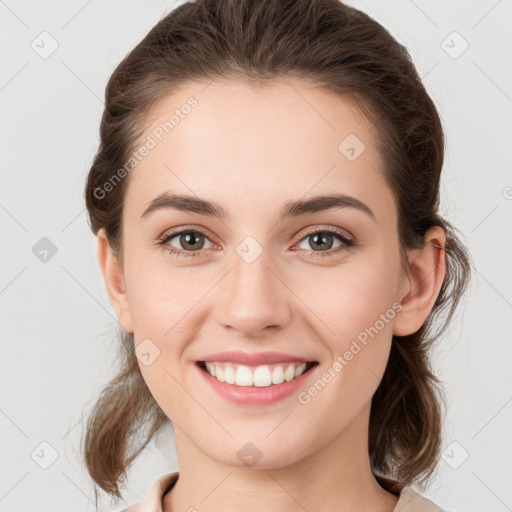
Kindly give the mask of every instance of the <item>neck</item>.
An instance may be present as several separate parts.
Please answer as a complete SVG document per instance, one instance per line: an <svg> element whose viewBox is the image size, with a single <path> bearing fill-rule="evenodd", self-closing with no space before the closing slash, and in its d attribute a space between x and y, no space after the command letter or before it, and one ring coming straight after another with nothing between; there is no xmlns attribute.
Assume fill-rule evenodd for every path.
<svg viewBox="0 0 512 512"><path fill-rule="evenodd" d="M164 512L173 512L181 510L190 510L194 507L202 512L218 512L232 510L242 510L246 512L296 512L301 509L319 512L330 512L334 510L357 512L369 511L376 512L392 512L398 500L396 496L385 490L379 485L371 471L368 452L368 429L369 406L338 436L324 446L316 447L312 442L312 453L304 458L276 467L249 467L222 464L208 456L195 445L182 431L175 427L175 438L181 475L172 490L164 496Z"/></svg>

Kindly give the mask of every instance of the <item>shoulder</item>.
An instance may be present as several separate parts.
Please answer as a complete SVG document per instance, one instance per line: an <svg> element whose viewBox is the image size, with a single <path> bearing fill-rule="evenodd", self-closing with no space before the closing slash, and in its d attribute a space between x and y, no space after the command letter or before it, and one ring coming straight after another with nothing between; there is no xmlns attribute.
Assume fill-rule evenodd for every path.
<svg viewBox="0 0 512 512"><path fill-rule="evenodd" d="M159 476L152 482L147 492L142 499L119 511L120 512L162 512L162 502L164 494L174 486L179 476L179 472L175 472L171 473L167 473Z"/></svg>
<svg viewBox="0 0 512 512"><path fill-rule="evenodd" d="M401 490L398 501L393 512L445 512L432 501L416 492L412 487L406 486Z"/></svg>
<svg viewBox="0 0 512 512"><path fill-rule="evenodd" d="M175 484L179 477L179 472L174 472L161 475L154 480L143 498L118 512L162 512L162 503L163 497ZM400 491L399 500L394 508L393 512L445 512L432 501L416 492L412 487L407 486Z"/></svg>

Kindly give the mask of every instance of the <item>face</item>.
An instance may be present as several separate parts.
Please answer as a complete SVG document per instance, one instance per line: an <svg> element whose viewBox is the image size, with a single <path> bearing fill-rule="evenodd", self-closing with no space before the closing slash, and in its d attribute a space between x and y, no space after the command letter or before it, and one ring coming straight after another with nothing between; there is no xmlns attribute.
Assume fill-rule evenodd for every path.
<svg viewBox="0 0 512 512"><path fill-rule="evenodd" d="M409 282L400 271L396 205L382 175L382 165L369 124L348 102L303 82L288 80L260 89L236 82L193 83L159 103L152 113L151 121L141 139L157 143L130 173L123 215L123 300L115 306L122 328L133 333L141 371L150 391L175 428L206 456L227 465L243 466L243 450L257 450L262 456L253 465L270 468L290 464L310 455L347 434L365 436L371 399L385 370L393 334L399 318L399 303L409 289ZM220 362L216 375L244 378L241 361L226 365L224 358L214 353L236 351L250 355L270 354L271 360L245 361L245 366L268 366L258 372L256 387L221 383L197 363L212 359ZM165 193L214 203L225 216L212 215L208 208L189 210L193 202L181 201L177 208L151 203ZM269 373L278 382L282 371L291 379L300 362L308 362L305 373L281 384L266 385ZM335 195L345 196L345 202L318 201L289 208L294 203ZM178 108L181 114L172 129L162 133L161 127ZM196 102L193 108L182 108L192 96ZM275 353L286 355L280 364Z"/></svg>

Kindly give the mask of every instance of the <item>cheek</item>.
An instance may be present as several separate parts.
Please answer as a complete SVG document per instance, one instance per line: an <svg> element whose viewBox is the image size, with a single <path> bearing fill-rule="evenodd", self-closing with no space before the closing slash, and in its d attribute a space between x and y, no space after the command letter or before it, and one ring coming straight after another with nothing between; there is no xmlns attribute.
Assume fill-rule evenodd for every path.
<svg viewBox="0 0 512 512"><path fill-rule="evenodd" d="M149 346L149 352L156 355L151 363L146 366L139 355L139 367L147 386L155 400L169 418L178 425L186 423L186 418L193 414L198 414L190 397L183 387L190 388L190 383L186 383L187 368L183 367L183 355L188 342L197 334L196 329L197 313L201 308L192 309L208 289L205 283L203 292L192 285L189 278L184 278L184 273L174 272L155 266L134 265L129 290L129 302L133 323L135 347Z"/></svg>
<svg viewBox="0 0 512 512"><path fill-rule="evenodd" d="M187 313L200 299L208 290L208 280L204 281L199 274L197 266L189 269L174 269L169 265L165 265L165 254L158 256L154 255L150 258L134 258L126 264L127 295L135 333L146 337L152 335L158 338L168 337L173 334L176 327Z"/></svg>
<svg viewBox="0 0 512 512"><path fill-rule="evenodd" d="M304 301L315 316L309 315L313 331L321 334L321 340L331 357L333 364L338 360L338 367L331 372L338 376L333 380L338 383L331 388L333 393L341 393L347 402L358 401L359 405L369 399L375 390L386 368L392 339L393 323L397 310L395 294L398 273L396 263L382 255L370 261L356 263L329 270L317 269L309 275L301 277L301 297L308 298Z"/></svg>
<svg viewBox="0 0 512 512"><path fill-rule="evenodd" d="M315 280L315 286L308 286L309 292L307 306L320 317L313 316L313 330L322 334L320 339L332 359L326 362L324 371L319 377L320 382L312 387L322 391L318 392L314 389L306 389L300 403L308 403L309 398L337 427L333 427L333 436L339 426L347 425L371 399L379 384L387 365L392 338L393 322L397 309L394 297L395 284L393 272L383 272L379 269L369 266L362 269L353 268L347 272L340 272L327 278L321 277Z"/></svg>
<svg viewBox="0 0 512 512"><path fill-rule="evenodd" d="M395 291L397 287L397 273L391 262L388 267L384 261L379 265L373 263L365 264L349 265L335 269L331 269L327 272L323 269L312 270L307 276L303 275L296 279L296 287L301 290L300 296L304 303L314 312L317 323L325 323L320 332L329 333L329 338L337 340L341 348L348 339L354 338L376 323L380 330L387 332L392 330L390 319L394 318ZM383 326L381 319L385 315L385 326Z"/></svg>

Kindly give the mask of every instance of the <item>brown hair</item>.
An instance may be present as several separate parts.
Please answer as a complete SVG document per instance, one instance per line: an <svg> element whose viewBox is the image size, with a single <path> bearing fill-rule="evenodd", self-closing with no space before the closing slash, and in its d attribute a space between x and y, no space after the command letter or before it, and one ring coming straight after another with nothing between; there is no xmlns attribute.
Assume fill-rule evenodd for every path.
<svg viewBox="0 0 512 512"><path fill-rule="evenodd" d="M471 267L470 258L454 227L438 213L440 176L444 158L444 133L438 113L418 75L407 49L393 38L387 30L368 15L336 0L198 0L180 5L160 20L115 69L106 86L105 107L100 128L101 140L87 179L85 197L93 233L104 227L110 244L122 264L122 209L129 176L121 180L106 194L98 193L130 156L139 143L151 108L161 99L193 80L235 79L259 85L288 77L296 77L310 81L320 89L334 93L357 106L372 123L376 143L382 159L384 177L394 195L398 210L398 230L403 268L407 268L406 248L422 247L426 230L435 225L445 229L447 272L433 309L421 329L409 336L394 336L387 369L372 400L369 433L369 451L372 470L382 486L389 490L398 490L412 482L424 487L438 463L442 439L443 401L439 380L431 371L429 349L446 328L469 282ZM120 332L121 371L103 390L89 418L83 449L86 466L94 482L111 496L120 497L119 484L132 462L162 426L170 422L153 398L141 375L134 350L133 333ZM444 315L444 320L434 333L433 323Z"/></svg>

